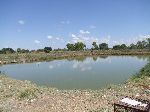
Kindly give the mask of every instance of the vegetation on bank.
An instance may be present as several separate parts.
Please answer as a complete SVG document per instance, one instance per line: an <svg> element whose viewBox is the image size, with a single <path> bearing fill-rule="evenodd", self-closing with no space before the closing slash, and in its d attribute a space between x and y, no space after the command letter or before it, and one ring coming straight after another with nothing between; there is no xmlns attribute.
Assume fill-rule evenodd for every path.
<svg viewBox="0 0 150 112"><path fill-rule="evenodd" d="M145 40L139 41L135 44L133 44L133 43L128 46L129 45L123 44L119 45L115 45L111 48L107 47L110 46L106 43L100 43L99 45L95 42L92 43L92 46L94 46L90 49L86 48L86 45L82 42L78 42L74 44L69 43L66 45L67 49L66 48L62 49L61 48L55 49L53 50L52 47L46 47L43 49L31 50L31 51L27 49L16 48L18 49L16 50L15 50L11 48L4 48L0 50L0 54L4 54L17 53L33 53L38 52L36 53L43 52L48 53L52 51L52 50L54 51L84 51L99 50L111 50L109 49L116 50L132 50L143 49L141 50L145 49L150 50L150 38L148 38Z"/></svg>
<svg viewBox="0 0 150 112"><path fill-rule="evenodd" d="M125 96L129 96L135 98L149 99L150 97L150 63L146 64L137 75L137 77L135 77L129 80L124 84L118 85L111 85L110 87L99 90L59 90L55 88L46 87L38 86L34 84L29 81L23 81L12 79L4 75L0 75L0 112L14 112L26 111L31 112L35 111L42 112L50 111L53 112L60 111L71 112L75 111L82 112L112 112L113 110L113 102L120 99L121 97Z"/></svg>
<svg viewBox="0 0 150 112"><path fill-rule="evenodd" d="M130 46L124 45L126 44L118 45L114 45L113 48L109 48L107 43L100 43L99 45L95 42L92 43L92 47L93 46L91 49L87 49L85 44L81 42L78 42L74 44L71 44L69 43L66 45L67 49L54 49L53 51L52 47L46 47L43 49L31 50L30 52L28 49L24 49L18 48L16 51L11 48L4 48L1 50L0 51L0 64L19 63L32 62L45 61L49 61L55 59L60 59L78 57L90 56L103 55L150 55L150 38L147 39L142 41L139 41L135 44L132 43Z"/></svg>
<svg viewBox="0 0 150 112"><path fill-rule="evenodd" d="M90 56L94 57L92 56L100 56L117 55L134 55L132 56L137 55L150 55L150 51L148 50L105 50L103 51L95 50L93 51L52 51L48 53L21 53L5 54L0 54L0 64L4 64L17 63L28 63L35 62L46 61L50 61L56 59L66 59L66 58L68 59L80 57Z"/></svg>
<svg viewBox="0 0 150 112"><path fill-rule="evenodd" d="M133 76L130 80L137 82L143 78L146 77L150 77L150 58L148 58L148 62L138 73Z"/></svg>
<svg viewBox="0 0 150 112"><path fill-rule="evenodd" d="M33 62L46 61L50 61L56 59L68 59L80 57L90 56L94 57L92 56L100 56L117 55L150 55L150 54L149 50L105 50L103 51L96 50L92 51L52 51L48 53L21 53L5 54L0 54L0 64L4 64L17 63L28 63Z"/></svg>

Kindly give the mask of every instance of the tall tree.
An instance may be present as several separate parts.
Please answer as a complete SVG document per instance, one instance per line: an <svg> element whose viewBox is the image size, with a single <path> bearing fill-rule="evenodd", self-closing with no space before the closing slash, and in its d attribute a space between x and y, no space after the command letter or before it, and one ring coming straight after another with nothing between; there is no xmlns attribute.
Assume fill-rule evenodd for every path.
<svg viewBox="0 0 150 112"><path fill-rule="evenodd" d="M11 48L4 48L0 51L2 51L2 53L7 54L11 53L15 53L15 51Z"/></svg>
<svg viewBox="0 0 150 112"><path fill-rule="evenodd" d="M100 43L102 44L99 44L99 49L102 50L108 50L108 44L104 43Z"/></svg>
<svg viewBox="0 0 150 112"><path fill-rule="evenodd" d="M144 39L143 41L138 41L137 44L136 44L138 49L142 49L146 48L147 43Z"/></svg>
<svg viewBox="0 0 150 112"><path fill-rule="evenodd" d="M52 49L51 47L45 47L44 50L45 53L48 53L53 50Z"/></svg>
<svg viewBox="0 0 150 112"><path fill-rule="evenodd" d="M17 52L20 53L21 53L21 48L17 48Z"/></svg>
<svg viewBox="0 0 150 112"><path fill-rule="evenodd" d="M97 50L98 50L98 46L96 42L93 42L92 44L94 48L92 49Z"/></svg>
<svg viewBox="0 0 150 112"><path fill-rule="evenodd" d="M132 43L133 44L130 44L129 48L132 49L137 49L137 46L136 45Z"/></svg>
<svg viewBox="0 0 150 112"><path fill-rule="evenodd" d="M17 52L20 53L28 53L31 52L27 49L25 49L17 48Z"/></svg>
<svg viewBox="0 0 150 112"><path fill-rule="evenodd" d="M150 49L150 38L147 38L147 39L148 44L147 44L149 51Z"/></svg>
<svg viewBox="0 0 150 112"><path fill-rule="evenodd" d="M83 49L87 46L85 44L81 42L77 42L76 44L75 42L74 48L75 46L75 50L85 50Z"/></svg>
<svg viewBox="0 0 150 112"><path fill-rule="evenodd" d="M127 49L127 48L126 44L122 44L120 47L120 49L124 49L123 50Z"/></svg>
<svg viewBox="0 0 150 112"><path fill-rule="evenodd" d="M120 45L114 45L113 48L115 50L120 50Z"/></svg>
<svg viewBox="0 0 150 112"><path fill-rule="evenodd" d="M67 43L69 44L66 45L68 50L71 51L76 50L74 48L74 44Z"/></svg>

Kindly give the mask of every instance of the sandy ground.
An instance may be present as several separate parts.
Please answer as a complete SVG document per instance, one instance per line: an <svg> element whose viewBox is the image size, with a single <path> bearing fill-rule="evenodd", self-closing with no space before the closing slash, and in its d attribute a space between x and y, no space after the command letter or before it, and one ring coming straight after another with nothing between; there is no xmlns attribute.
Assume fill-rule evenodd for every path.
<svg viewBox="0 0 150 112"><path fill-rule="evenodd" d="M99 90L59 90L55 88L44 87L40 87L28 81L23 81L12 79L6 76L0 75L0 112L102 112L112 112L113 110L113 102L117 100L124 96L129 96L134 98L136 97L144 99L149 99L150 101L150 78L146 77L142 78L135 82L133 81L129 81L128 83L120 85L113 85L105 89Z"/></svg>

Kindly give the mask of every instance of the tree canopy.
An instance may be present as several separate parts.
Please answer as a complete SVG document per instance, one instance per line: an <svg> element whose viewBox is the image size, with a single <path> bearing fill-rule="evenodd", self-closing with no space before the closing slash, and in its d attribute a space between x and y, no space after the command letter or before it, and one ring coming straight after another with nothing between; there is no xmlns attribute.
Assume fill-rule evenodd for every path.
<svg viewBox="0 0 150 112"><path fill-rule="evenodd" d="M45 47L44 50L45 53L48 53L53 50L52 49L51 47Z"/></svg>
<svg viewBox="0 0 150 112"><path fill-rule="evenodd" d="M81 42L78 42L74 44L67 43L69 44L66 45L69 51L77 51L80 50L78 51L83 50L87 47L86 46L85 44Z"/></svg>
<svg viewBox="0 0 150 112"><path fill-rule="evenodd" d="M4 48L0 51L5 54L14 53L15 51L11 48Z"/></svg>
<svg viewBox="0 0 150 112"><path fill-rule="evenodd" d="M98 46L96 42L94 42L92 43L93 47L94 50L98 50L99 49Z"/></svg>
<svg viewBox="0 0 150 112"><path fill-rule="evenodd" d="M17 52L20 53L28 53L31 52L27 49L25 49L17 48Z"/></svg>
<svg viewBox="0 0 150 112"><path fill-rule="evenodd" d="M102 50L108 50L108 44L106 43L102 43L100 44L99 45L99 49Z"/></svg>

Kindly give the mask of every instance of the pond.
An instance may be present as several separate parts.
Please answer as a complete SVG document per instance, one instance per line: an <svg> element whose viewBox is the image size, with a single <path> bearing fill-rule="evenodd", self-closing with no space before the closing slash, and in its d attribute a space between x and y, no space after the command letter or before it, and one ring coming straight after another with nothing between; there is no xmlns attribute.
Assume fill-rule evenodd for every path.
<svg viewBox="0 0 150 112"><path fill-rule="evenodd" d="M23 80L28 80L33 82L37 84L38 85L42 85L46 86L55 87L59 89L98 89L102 88L111 84L118 84L123 83L128 79L138 72L148 61L148 57L144 56L136 57L138 56L103 56L99 57L85 57L73 59L69 59L55 60L47 62L26 63L24 64L14 64L4 65L0 67L0 71L4 72L9 76L16 79Z"/></svg>

